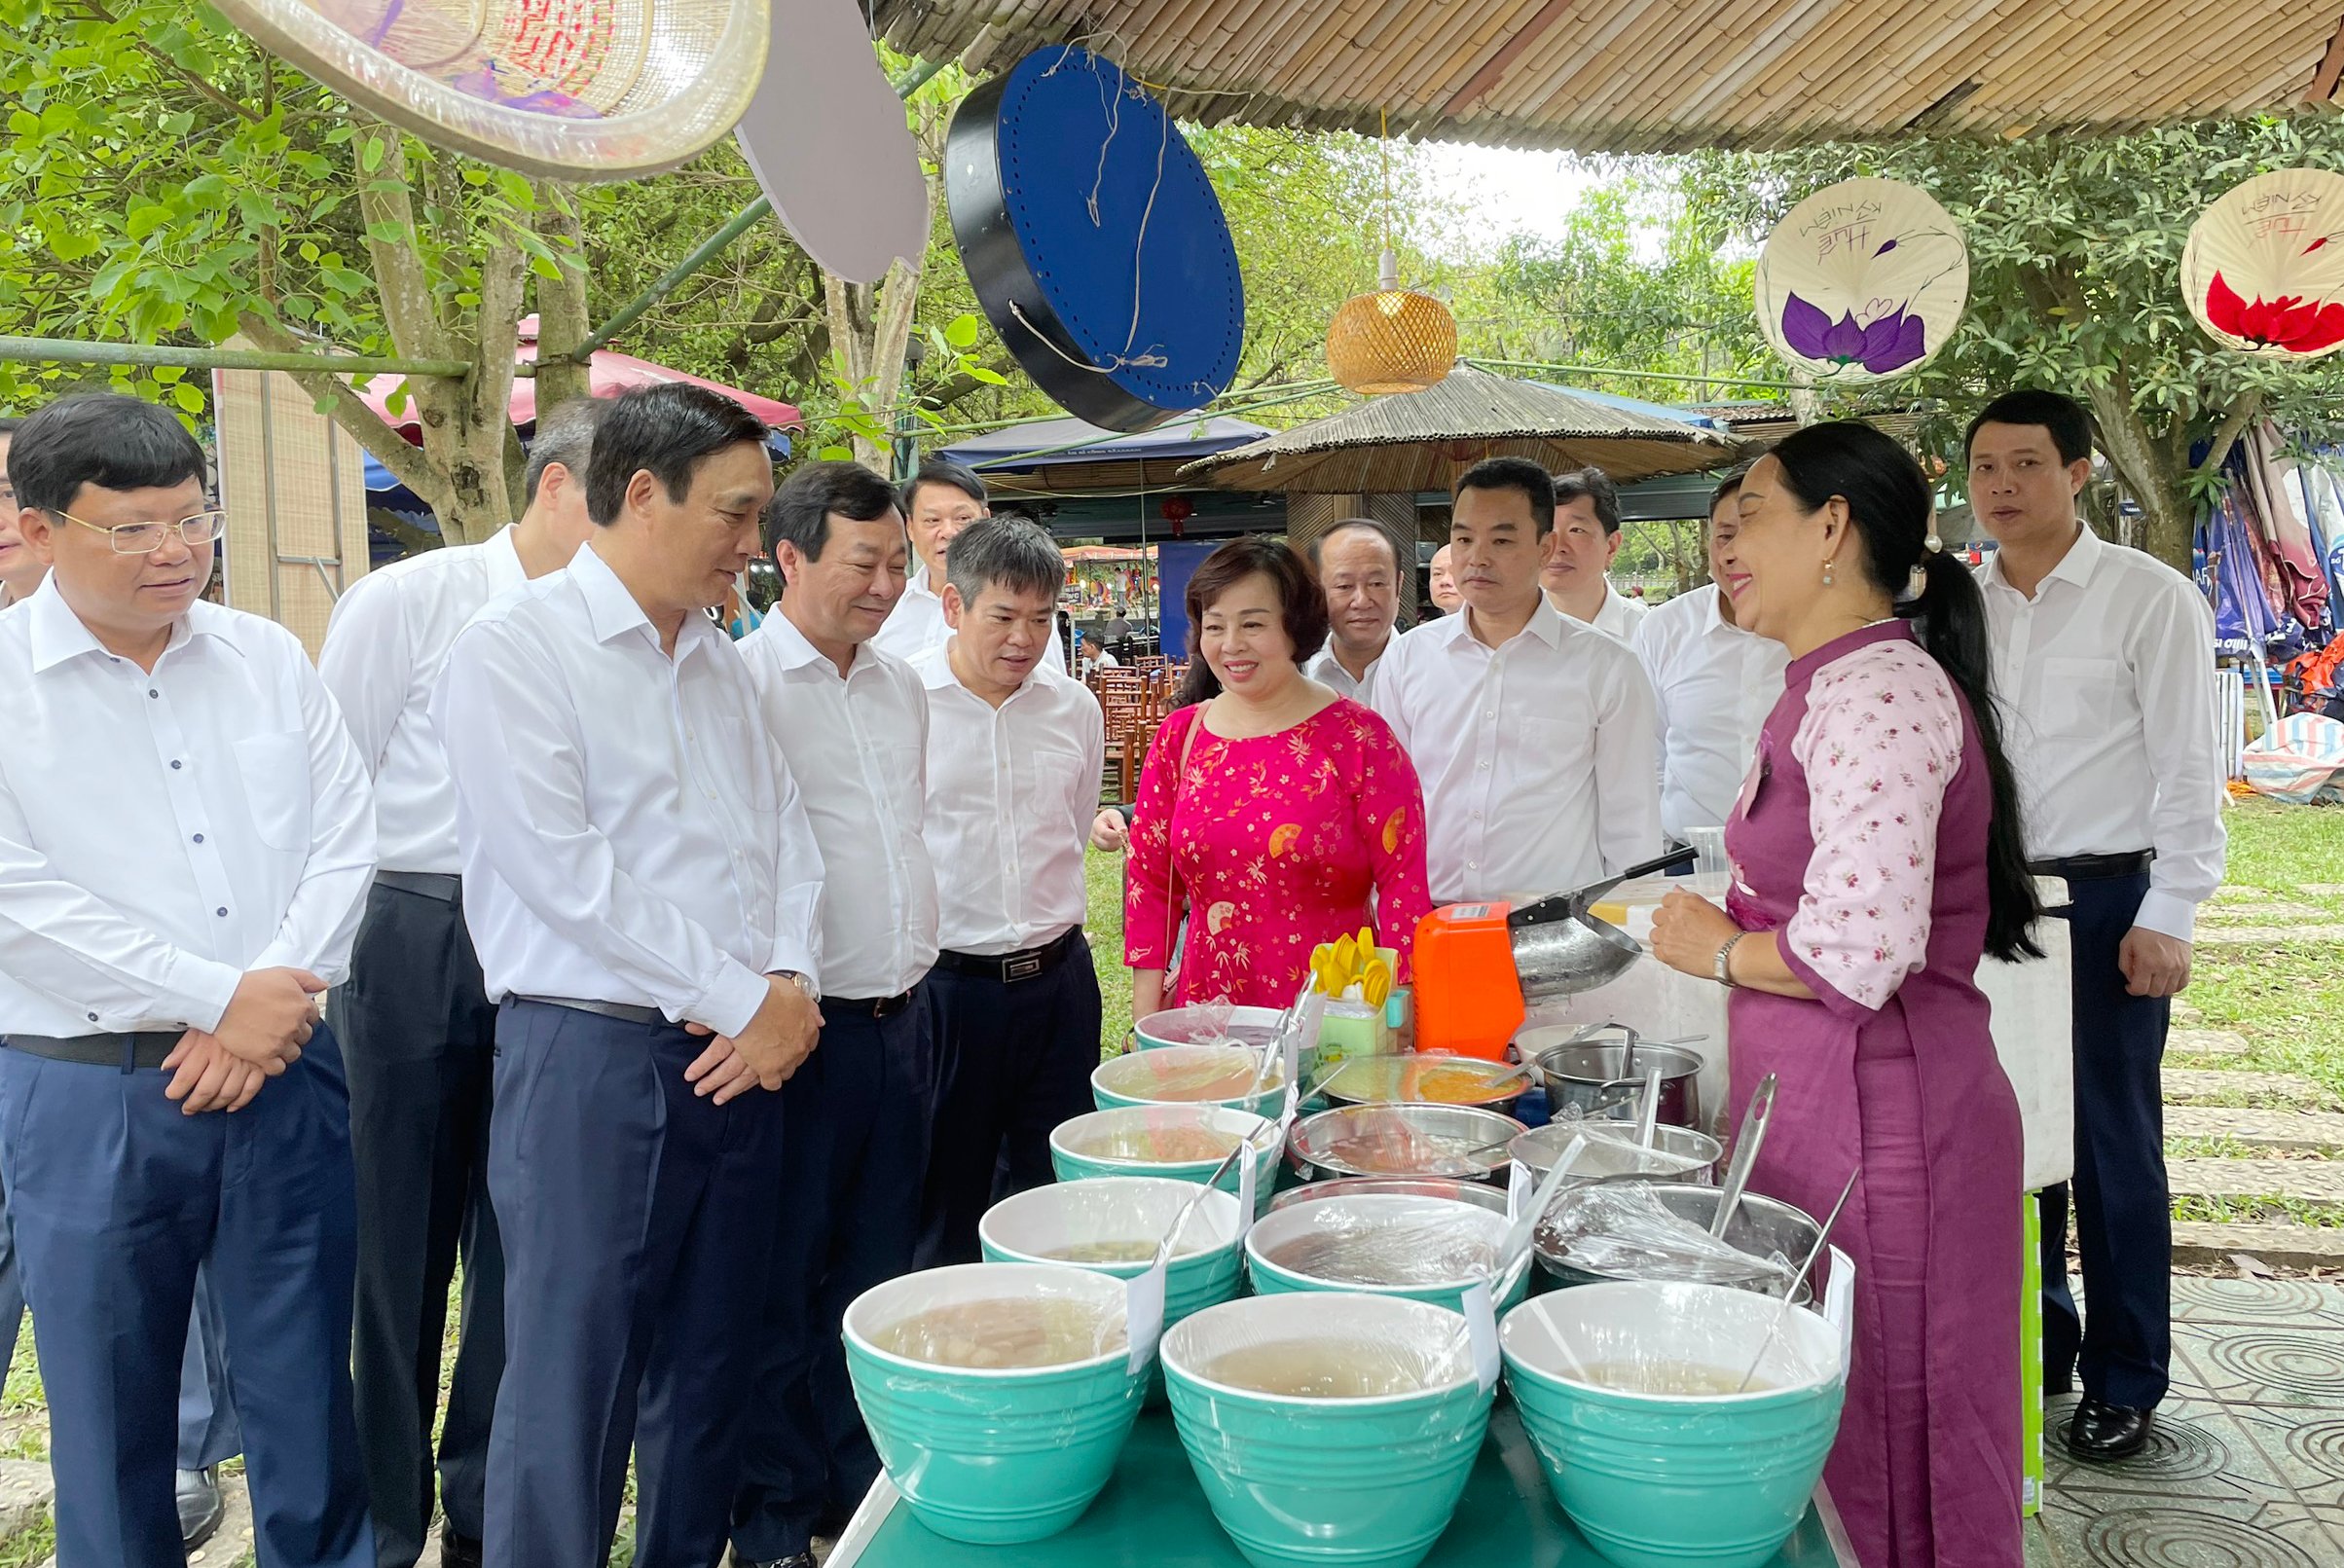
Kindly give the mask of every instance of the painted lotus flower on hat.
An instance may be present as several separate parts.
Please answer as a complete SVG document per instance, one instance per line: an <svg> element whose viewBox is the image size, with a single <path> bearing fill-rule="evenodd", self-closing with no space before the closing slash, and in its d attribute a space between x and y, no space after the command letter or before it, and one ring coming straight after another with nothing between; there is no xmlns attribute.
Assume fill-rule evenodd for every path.
<svg viewBox="0 0 2344 1568"><path fill-rule="evenodd" d="M2245 300L2216 270L2211 281L2205 305L2206 315L2218 332L2241 341L2250 349L2278 349L2299 354L2316 354L2344 343L2344 302L2310 300L2287 294L2266 302L2258 293L2252 301Z"/></svg>
<svg viewBox="0 0 2344 1568"><path fill-rule="evenodd" d="M1776 354L1815 383L1855 383L1909 372L1936 353L1958 324L1967 297L1967 252L1955 223L1926 193L1896 181L1858 178L1815 193L1795 206L1769 238L1757 266L1756 291L1761 327Z"/></svg>
<svg viewBox="0 0 2344 1568"><path fill-rule="evenodd" d="M1824 310L1792 292L1786 300L1781 324L1782 337L1801 356L1842 367L1855 365L1876 376L1885 376L1922 361L1927 351L1924 323L1920 316L1909 312L1901 303L1860 324L1855 312L1845 313L1835 322Z"/></svg>

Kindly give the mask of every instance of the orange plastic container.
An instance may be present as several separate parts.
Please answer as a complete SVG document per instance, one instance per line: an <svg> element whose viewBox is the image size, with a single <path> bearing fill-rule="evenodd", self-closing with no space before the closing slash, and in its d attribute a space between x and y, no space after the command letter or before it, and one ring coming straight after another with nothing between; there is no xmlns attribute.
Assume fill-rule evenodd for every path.
<svg viewBox="0 0 2344 1568"><path fill-rule="evenodd" d="M1514 957L1506 901L1441 905L1419 920L1412 961L1416 1050L1498 1060L1525 1019L1525 1007Z"/></svg>

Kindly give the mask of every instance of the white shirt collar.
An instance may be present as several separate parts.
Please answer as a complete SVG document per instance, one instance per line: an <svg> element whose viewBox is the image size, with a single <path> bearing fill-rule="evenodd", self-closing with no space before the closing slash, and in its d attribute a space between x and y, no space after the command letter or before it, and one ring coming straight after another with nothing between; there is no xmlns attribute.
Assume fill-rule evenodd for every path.
<svg viewBox="0 0 2344 1568"><path fill-rule="evenodd" d="M776 656L783 669L792 671L818 665L836 677L836 667L829 657L815 646L785 613L778 602L761 623L758 633L771 639ZM876 664L876 654L868 642L857 643L846 678Z"/></svg>
<svg viewBox="0 0 2344 1568"><path fill-rule="evenodd" d="M113 657L64 599L53 570L25 603L33 673L40 674L89 652ZM173 624L164 651L167 654L186 643L193 636L213 634L210 617L217 607L200 599Z"/></svg>
<svg viewBox="0 0 2344 1568"><path fill-rule="evenodd" d="M2053 581L2069 582L2079 589L2086 589L2108 546L2096 535L2089 523L2078 519L2078 534L2061 559L2037 585L2034 597L2039 598L2043 588ZM2003 571L2002 552L1996 549L1989 565L1989 572L1995 584L2015 594L2019 592Z"/></svg>
<svg viewBox="0 0 2344 1568"><path fill-rule="evenodd" d="M519 556L515 538L516 525L507 525L483 544L482 559L487 565L492 599L523 585L529 580L527 571Z"/></svg>
<svg viewBox="0 0 2344 1568"><path fill-rule="evenodd" d="M1564 636L1564 616L1555 608L1542 590L1537 604L1525 626L1515 638L1533 634L1552 647L1558 647ZM1444 617L1440 624L1455 623L1448 635L1452 646L1468 642L1486 648L1474 634L1471 623L1472 607L1468 604L1452 616ZM1487 648L1493 653L1499 649Z"/></svg>

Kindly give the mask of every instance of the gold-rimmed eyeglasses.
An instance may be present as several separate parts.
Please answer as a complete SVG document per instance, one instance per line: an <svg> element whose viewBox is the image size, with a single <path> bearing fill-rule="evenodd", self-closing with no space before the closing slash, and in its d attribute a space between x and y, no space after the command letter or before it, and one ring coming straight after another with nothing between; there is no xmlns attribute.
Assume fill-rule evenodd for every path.
<svg viewBox="0 0 2344 1568"><path fill-rule="evenodd" d="M199 513L174 523L143 522L109 527L92 524L58 509L55 515L79 526L107 535L113 553L128 556L143 556L163 547L173 530L188 547L205 544L218 538L224 528L226 512L217 510Z"/></svg>

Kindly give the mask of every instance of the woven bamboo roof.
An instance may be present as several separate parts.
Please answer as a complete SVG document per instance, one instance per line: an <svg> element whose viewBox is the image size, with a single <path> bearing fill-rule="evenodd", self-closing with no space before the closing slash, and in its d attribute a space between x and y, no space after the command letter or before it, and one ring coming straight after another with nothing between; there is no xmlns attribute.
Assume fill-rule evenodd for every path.
<svg viewBox="0 0 2344 1568"><path fill-rule="evenodd" d="M1716 432L1668 417L1631 412L1551 385L1513 380L1462 364L1441 383L1421 392L1372 397L1351 408L1190 463L1182 475L1218 489L1334 493L1410 492L1450 490L1455 473L1486 456L1525 456L1552 470L1597 465L1618 482L1711 469L1734 461L1740 448Z"/></svg>
<svg viewBox="0 0 2344 1568"><path fill-rule="evenodd" d="M1383 111L1393 131L1491 144L1631 153L1771 146L1918 131L2008 134L2060 129L2118 130L2331 98L2344 68L2344 30L2336 0L877 0L876 18L887 40L909 52L1001 69L1036 47L1084 41L1161 90L1180 119L1375 132Z"/></svg>

